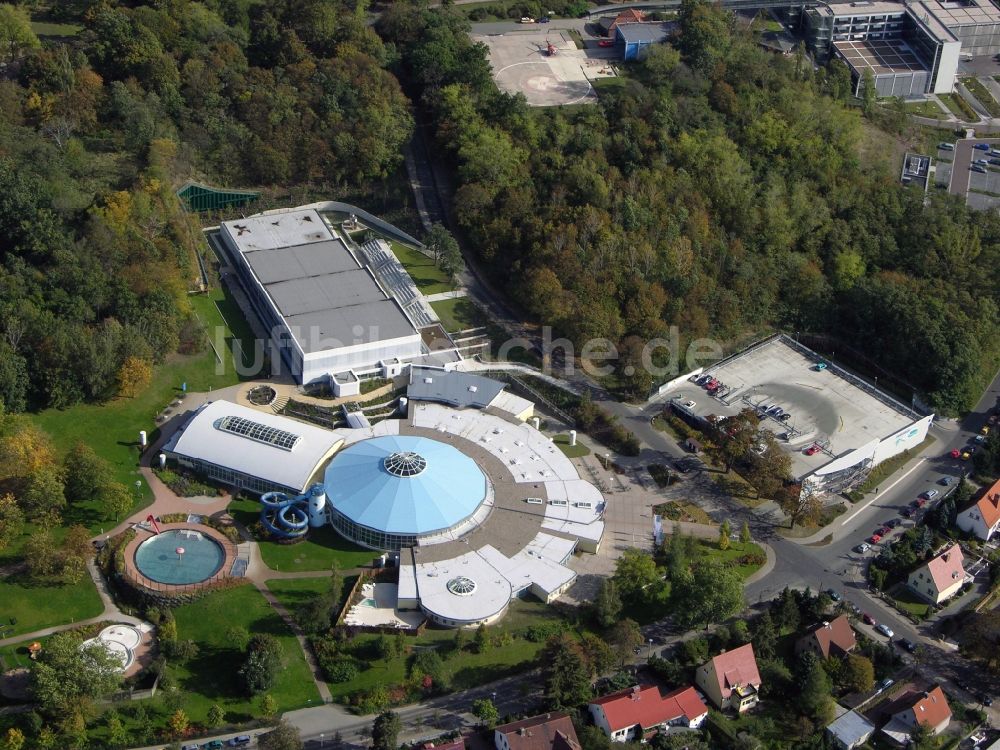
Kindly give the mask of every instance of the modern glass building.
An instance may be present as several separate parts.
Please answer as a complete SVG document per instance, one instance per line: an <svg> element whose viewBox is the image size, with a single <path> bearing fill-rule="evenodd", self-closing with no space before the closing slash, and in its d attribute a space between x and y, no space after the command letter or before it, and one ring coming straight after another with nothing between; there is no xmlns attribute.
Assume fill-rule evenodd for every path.
<svg viewBox="0 0 1000 750"><path fill-rule="evenodd" d="M332 524L346 539L376 550L394 550L420 544L422 540L457 529L468 522L487 498L490 488L486 477L475 461L452 446L440 441L414 436L382 436L358 442L335 455L325 472L326 495Z"/></svg>

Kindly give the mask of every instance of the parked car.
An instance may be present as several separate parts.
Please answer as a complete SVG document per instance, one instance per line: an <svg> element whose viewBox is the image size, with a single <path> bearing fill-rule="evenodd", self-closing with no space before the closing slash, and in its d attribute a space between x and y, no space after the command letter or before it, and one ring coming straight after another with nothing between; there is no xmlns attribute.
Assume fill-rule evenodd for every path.
<svg viewBox="0 0 1000 750"><path fill-rule="evenodd" d="M821 450L818 445L814 443L804 450L803 453L807 456L813 456Z"/></svg>
<svg viewBox="0 0 1000 750"><path fill-rule="evenodd" d="M902 523L899 519L893 518L895 519L890 519L883 524L890 529L894 529Z"/></svg>
<svg viewBox="0 0 1000 750"><path fill-rule="evenodd" d="M229 740L227 744L232 747L241 747L250 744L252 738L248 735L239 735L241 736L234 737Z"/></svg>
<svg viewBox="0 0 1000 750"><path fill-rule="evenodd" d="M882 537L878 534L872 534L870 538L869 536L868 542L872 544L876 544L880 542Z"/></svg>
<svg viewBox="0 0 1000 750"><path fill-rule="evenodd" d="M196 743L190 743L182 745L181 750L200 750L200 746Z"/></svg>
<svg viewBox="0 0 1000 750"><path fill-rule="evenodd" d="M984 436L988 436L990 431L990 427L986 425L985 425L980 429L980 434Z"/></svg>
<svg viewBox="0 0 1000 750"><path fill-rule="evenodd" d="M991 158L988 163L995 166L1000 164L1000 158Z"/></svg>
<svg viewBox="0 0 1000 750"><path fill-rule="evenodd" d="M938 148L944 150L953 151L955 147L954 144L947 142L942 142L938 144Z"/></svg>
<svg viewBox="0 0 1000 750"><path fill-rule="evenodd" d="M525 16L520 19L520 23L525 24L532 24L536 23L536 21L533 17Z"/></svg>
<svg viewBox="0 0 1000 750"><path fill-rule="evenodd" d="M983 435L979 434L981 435L976 435L973 439L976 444L981 444L985 442L987 438Z"/></svg>
<svg viewBox="0 0 1000 750"><path fill-rule="evenodd" d="M891 639L895 635L891 628L884 624L880 623L874 626L874 630Z"/></svg>
<svg viewBox="0 0 1000 750"><path fill-rule="evenodd" d="M877 623L871 615L867 613L862 613L862 620L867 624L871 625L875 625Z"/></svg>
<svg viewBox="0 0 1000 750"><path fill-rule="evenodd" d="M878 692L882 692L890 687L894 684L894 680L890 679L884 679L879 685Z"/></svg>
<svg viewBox="0 0 1000 750"><path fill-rule="evenodd" d="M885 537L891 533L891 528L885 526L881 526L874 532L881 537Z"/></svg>
<svg viewBox="0 0 1000 750"><path fill-rule="evenodd" d="M966 462L972 456L974 451L970 448L966 448L961 454L961 459Z"/></svg>
<svg viewBox="0 0 1000 750"><path fill-rule="evenodd" d="M788 421L791 417L792 416L790 413L784 412L779 418L779 420L783 422Z"/></svg>
<svg viewBox="0 0 1000 750"><path fill-rule="evenodd" d="M208 742L201 745L201 750L222 750L224 746L222 741L218 740L212 740Z"/></svg>
<svg viewBox="0 0 1000 750"><path fill-rule="evenodd" d="M970 167L971 171L985 174L987 171L986 167L979 164L975 164Z"/></svg>
<svg viewBox="0 0 1000 750"><path fill-rule="evenodd" d="M993 702L991 696L984 694L979 695L979 699L982 704L983 705L988 707L992 705Z"/></svg>
<svg viewBox="0 0 1000 750"><path fill-rule="evenodd" d="M979 150L990 150L991 146L985 143L978 143L974 144L973 148Z"/></svg>
<svg viewBox="0 0 1000 750"><path fill-rule="evenodd" d="M833 602L840 602L842 598L840 594L836 592L833 588L829 588L825 592L830 598Z"/></svg>
<svg viewBox="0 0 1000 750"><path fill-rule="evenodd" d="M913 642L906 638L896 639L895 644L901 648L912 654L917 650L917 645Z"/></svg>
<svg viewBox="0 0 1000 750"><path fill-rule="evenodd" d="M911 502L912 507L919 509L926 505L927 501L925 498L921 497Z"/></svg>
<svg viewBox="0 0 1000 750"><path fill-rule="evenodd" d="M975 164L981 165L985 166L989 164L989 160L984 158L980 158L982 159L977 159L975 160Z"/></svg>
<svg viewBox="0 0 1000 750"><path fill-rule="evenodd" d="M938 483L944 486L949 486L953 484L957 481L955 477L949 476L945 476L938 480Z"/></svg>
<svg viewBox="0 0 1000 750"><path fill-rule="evenodd" d="M542 16L542 17L538 19L538 23L542 23L542 24L550 22L550 18L547 16Z"/></svg>
<svg viewBox="0 0 1000 750"><path fill-rule="evenodd" d="M827 364L824 362L818 362L814 367L814 371L821 372L827 369Z"/></svg>
<svg viewBox="0 0 1000 750"><path fill-rule="evenodd" d="M931 489L926 491L920 494L925 500L930 501L936 498L940 493L937 489Z"/></svg>
<svg viewBox="0 0 1000 750"><path fill-rule="evenodd" d="M606 48L609 47L613 47L615 43L614 40L609 39L605 39L598 42L598 46Z"/></svg>
<svg viewBox="0 0 1000 750"><path fill-rule="evenodd" d="M956 459L960 458L962 452L958 449L953 449L950 453L951 458Z"/></svg>
<svg viewBox="0 0 1000 750"><path fill-rule="evenodd" d="M913 507L908 507L903 509L900 513L900 515L906 518L911 518L915 515L916 511Z"/></svg>
<svg viewBox="0 0 1000 750"><path fill-rule="evenodd" d="M860 554L864 554L870 549L870 545L867 543L861 543L854 548L854 551Z"/></svg>

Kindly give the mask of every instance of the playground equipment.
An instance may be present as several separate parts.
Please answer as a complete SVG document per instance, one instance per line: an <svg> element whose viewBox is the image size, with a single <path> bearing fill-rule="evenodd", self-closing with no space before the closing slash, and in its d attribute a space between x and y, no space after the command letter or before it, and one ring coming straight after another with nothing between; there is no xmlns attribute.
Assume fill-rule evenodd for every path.
<svg viewBox="0 0 1000 750"><path fill-rule="evenodd" d="M305 535L310 527L319 527L327 522L325 510L326 506L326 498L324 484L316 483L303 495L293 496L277 491L263 494L260 499L261 507L260 521L270 534L282 538L297 538Z"/></svg>

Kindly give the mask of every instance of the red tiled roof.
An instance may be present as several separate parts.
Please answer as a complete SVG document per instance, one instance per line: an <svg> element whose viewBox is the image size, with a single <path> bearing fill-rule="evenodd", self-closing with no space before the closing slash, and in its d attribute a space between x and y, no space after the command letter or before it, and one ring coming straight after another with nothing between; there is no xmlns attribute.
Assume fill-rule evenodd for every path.
<svg viewBox="0 0 1000 750"><path fill-rule="evenodd" d="M706 713L708 709L693 687L681 688L661 697L658 687L651 685L638 685L591 701L591 705L601 705L612 732L639 725L644 729L668 722L683 717L689 721Z"/></svg>
<svg viewBox="0 0 1000 750"><path fill-rule="evenodd" d="M432 742L428 742L423 745L424 750L465 750L465 744L463 736L456 739L438 744Z"/></svg>
<svg viewBox="0 0 1000 750"><path fill-rule="evenodd" d="M569 715L565 713L549 713L496 727L496 731L506 736L507 742L511 750L582 750Z"/></svg>
<svg viewBox="0 0 1000 750"><path fill-rule="evenodd" d="M832 621L823 623L814 629L807 637L814 637L819 645L821 652L825 658L830 656L832 647L843 653L849 653L856 645L856 640L854 632L846 615L841 615Z"/></svg>
<svg viewBox="0 0 1000 750"><path fill-rule="evenodd" d="M710 660L714 667L720 690L724 699L731 694L733 688L740 685L751 685L755 687L760 687L761 681L753 650L752 644L748 643L736 649L722 653Z"/></svg>
<svg viewBox="0 0 1000 750"><path fill-rule="evenodd" d="M963 563L964 559L960 548L956 543L932 559L927 564L928 571L938 590L942 591L950 587L957 581L963 581L965 574Z"/></svg>
<svg viewBox="0 0 1000 750"><path fill-rule="evenodd" d="M936 685L926 692L914 691L906 693L893 703L892 711L894 716L911 708L918 724L932 728L936 727L946 720L951 718L952 714L946 698L940 686Z"/></svg>
<svg viewBox="0 0 1000 750"><path fill-rule="evenodd" d="M615 20L617 24L628 23L640 23L645 21L645 14L635 9L630 8L619 13Z"/></svg>
<svg viewBox="0 0 1000 750"><path fill-rule="evenodd" d="M977 503L977 508L988 530L1000 520L1000 479L995 484L990 487Z"/></svg>

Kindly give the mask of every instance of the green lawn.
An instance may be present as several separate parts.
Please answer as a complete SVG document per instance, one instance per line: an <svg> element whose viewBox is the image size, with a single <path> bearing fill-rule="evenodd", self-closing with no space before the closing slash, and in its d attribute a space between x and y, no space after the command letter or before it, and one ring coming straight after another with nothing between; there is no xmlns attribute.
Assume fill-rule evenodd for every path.
<svg viewBox="0 0 1000 750"><path fill-rule="evenodd" d="M900 584L892 594L896 607L901 611L914 617L919 620L926 618L930 611L930 605L925 601L914 594L907 586Z"/></svg>
<svg viewBox="0 0 1000 750"><path fill-rule="evenodd" d="M215 354L210 346L202 353L189 356L171 355L166 363L155 368L153 381L145 391L131 399L116 399L104 404L80 404L63 410L49 409L34 415L34 419L51 437L58 452L63 454L78 441L84 441L113 465L118 479L135 492L135 483L139 478L137 467L139 457L137 445L139 430L147 430L151 443L158 435L155 416L181 394L181 384L186 382L189 391L205 391L235 384L239 379L232 362L232 353L224 349L218 353L224 358L224 365L220 367ZM217 302L226 310L231 304L220 290L215 290L208 295L192 298L193 306L214 341L215 326L220 326L220 339L230 343L234 337L216 306ZM96 504L84 504L64 514L68 523L82 523L96 533L115 521L102 514ZM141 492L137 493L133 512L150 503L153 496L144 481ZM228 312L226 318L246 328L242 318ZM242 327L240 335L250 335Z"/></svg>
<svg viewBox="0 0 1000 750"><path fill-rule="evenodd" d="M272 579L267 582L268 588L283 605L295 616L298 610L310 600L329 589L329 579L325 577L314 577L312 578L280 579ZM351 591L357 580L358 576L344 576L340 609L344 606Z"/></svg>
<svg viewBox="0 0 1000 750"><path fill-rule="evenodd" d="M590 455L591 451L587 446L578 441L575 446L570 446L568 433L554 436L553 441L566 456L570 458L576 458Z"/></svg>
<svg viewBox="0 0 1000 750"><path fill-rule="evenodd" d="M734 567L744 579L748 577L759 569L762 565L752 564L737 564L738 560L745 555L757 555L764 556L764 550L757 544L750 542L745 545L738 541L734 541L727 550L720 550L715 540L699 539L698 544L698 555L701 560L719 563L727 567Z"/></svg>
<svg viewBox="0 0 1000 750"><path fill-rule="evenodd" d="M359 547L348 542L328 525L310 530L308 540L294 544L280 544L263 540L258 545L265 564L276 571L306 571L329 570L336 561L342 569L350 569L369 564L380 553ZM255 500L239 499L232 502L228 508L233 517L248 527L257 522L259 515L259 505Z"/></svg>
<svg viewBox="0 0 1000 750"><path fill-rule="evenodd" d="M394 241L391 244L393 252L409 274L420 291L425 295L454 290L455 286L447 274L435 265L433 259L415 249Z"/></svg>
<svg viewBox="0 0 1000 750"><path fill-rule="evenodd" d="M2 637L6 638L48 627L79 621L100 615L103 609L100 598L88 575L78 584L67 586L29 586L14 580L16 576L0 579L0 625L10 626L15 619L17 624L5 630Z"/></svg>
<svg viewBox="0 0 1000 750"><path fill-rule="evenodd" d="M242 626L252 634L267 633L274 635L281 643L283 655L282 668L270 693L277 703L280 712L318 703L319 696L298 642L285 623L252 585L244 586L211 594L192 604L182 606L174 610L179 638L195 640L199 648L198 656L186 664L170 667L185 694L184 709L195 723L204 721L211 705L218 702L226 710L228 722L245 721L257 715L257 703L241 693L237 675L243 657L242 653L227 640L226 630L234 626Z"/></svg>
<svg viewBox="0 0 1000 750"><path fill-rule="evenodd" d="M481 310L468 298L443 299L429 304L438 316L443 327L451 333L471 328L482 326L485 321Z"/></svg>
<svg viewBox="0 0 1000 750"><path fill-rule="evenodd" d="M496 646L481 654L467 650L458 655L452 649L455 633L453 629L428 627L421 635L405 638L407 649L434 646L438 648L448 670L451 687L456 691L471 688L532 667L543 644L531 642L519 637L506 646ZM351 640L349 648L355 655L367 661L371 659L369 668L361 671L357 678L347 683L328 683L334 699L342 699L352 693L379 685L393 685L401 683L405 679L408 654L400 658L391 658L387 661L370 657L377 635L358 635ZM560 621L560 616L555 609L534 599L524 600L513 600L506 616L492 631L506 630L514 634L530 624Z"/></svg>
<svg viewBox="0 0 1000 750"><path fill-rule="evenodd" d="M947 116L934 101L922 101L920 102L908 102L903 104L904 109L908 113L936 119L945 119Z"/></svg>

